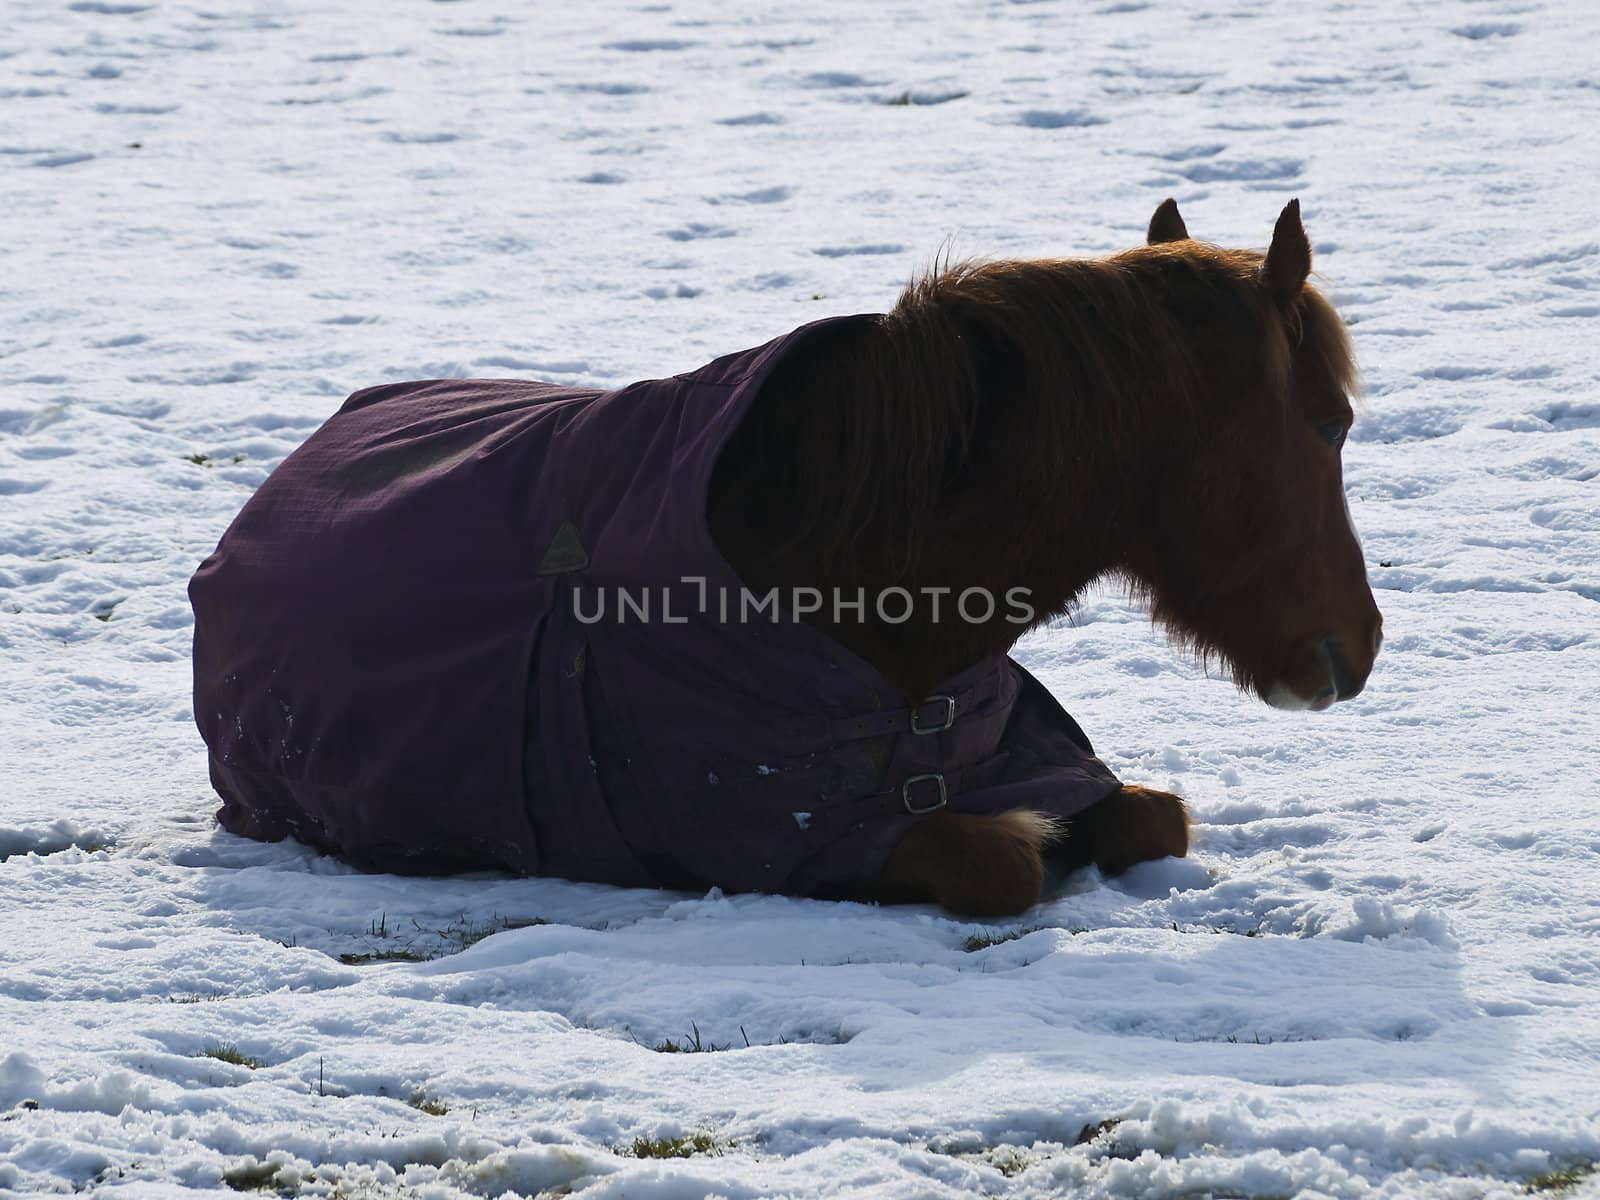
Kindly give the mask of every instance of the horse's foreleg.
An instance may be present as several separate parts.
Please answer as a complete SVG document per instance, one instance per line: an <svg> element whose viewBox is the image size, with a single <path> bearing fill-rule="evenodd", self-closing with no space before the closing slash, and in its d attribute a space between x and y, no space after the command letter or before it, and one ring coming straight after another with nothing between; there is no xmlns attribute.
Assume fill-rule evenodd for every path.
<svg viewBox="0 0 1600 1200"><path fill-rule="evenodd" d="M1071 818L1068 837L1058 845L1050 857L1059 865L1070 869L1094 863L1104 876L1114 876L1141 862L1170 856L1185 857L1189 847L1191 821L1184 801L1176 795L1137 786L1123 785L1119 791Z"/></svg>
<svg viewBox="0 0 1600 1200"><path fill-rule="evenodd" d="M1013 811L991 816L938 812L917 822L896 846L866 898L887 902L935 902L953 912L981 917L1019 914L1039 901L1044 879L1043 850L1058 833L1057 822L1033 811Z"/></svg>
<svg viewBox="0 0 1600 1200"><path fill-rule="evenodd" d="M987 816L940 812L918 821L895 847L880 874L861 898L888 903L934 902L953 912L976 916L1003 916L1021 913L1041 900L1046 854L1059 867L1069 869L1094 864L1108 878L1143 861L1188 854L1191 821L1184 800L1173 794L1126 784L1105 799L1078 814L1065 827L1045 814L1022 810Z"/></svg>

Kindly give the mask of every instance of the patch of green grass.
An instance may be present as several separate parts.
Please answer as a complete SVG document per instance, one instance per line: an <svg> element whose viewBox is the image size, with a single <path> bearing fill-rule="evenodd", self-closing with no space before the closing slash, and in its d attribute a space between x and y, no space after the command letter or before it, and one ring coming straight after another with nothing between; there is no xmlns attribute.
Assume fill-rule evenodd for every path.
<svg viewBox="0 0 1600 1200"><path fill-rule="evenodd" d="M1030 1165L1030 1159L1021 1147L1007 1145L993 1148L987 1156L988 1163L1005 1178L1012 1178L1019 1174Z"/></svg>
<svg viewBox="0 0 1600 1200"><path fill-rule="evenodd" d="M16 849L14 852L0 852L0 862L6 862L12 857L21 857L31 854L46 857L72 850L77 850L90 854L113 849L115 843L109 840L103 841L92 838L80 841L75 840L62 844L49 844L41 840L32 845Z"/></svg>
<svg viewBox="0 0 1600 1200"><path fill-rule="evenodd" d="M801 1029L792 1037L780 1034L771 1042L753 1043L743 1025L739 1025L743 1049L753 1049L756 1045L783 1046L794 1044L835 1045L847 1043L854 1036L841 1030L826 1031ZM691 1032L681 1039L668 1037L647 1047L653 1051L666 1054L710 1053L738 1049L735 1043L718 1044L704 1039L696 1023L691 1023ZM647 1045L635 1038L636 1044Z"/></svg>
<svg viewBox="0 0 1600 1200"><path fill-rule="evenodd" d="M195 453L184 456L184 461L210 469L224 462L236 465L243 462L247 456L241 454L236 454L226 459L214 459L209 455L201 453Z"/></svg>
<svg viewBox="0 0 1600 1200"><path fill-rule="evenodd" d="M449 1110L448 1105L441 1101L429 1098L419 1091L411 1097L407 1102L411 1107L429 1115L440 1116L446 1115Z"/></svg>
<svg viewBox="0 0 1600 1200"><path fill-rule="evenodd" d="M278 1182L279 1166L267 1163L254 1163L249 1165L241 1165L226 1169L223 1173L223 1182L231 1189L237 1191L271 1191L283 1196L299 1195L299 1188Z"/></svg>
<svg viewBox="0 0 1600 1200"><path fill-rule="evenodd" d="M691 1023L692 1036L681 1042L668 1037L650 1048L659 1053L707 1053L725 1050L728 1046L703 1041L697 1023ZM747 1037L745 1045L749 1045Z"/></svg>
<svg viewBox="0 0 1600 1200"><path fill-rule="evenodd" d="M462 918L460 922L437 931L442 947L453 947L442 952L453 953L462 951L495 934L502 932L545 925L546 921L541 918L522 918L492 915L487 922L474 924Z"/></svg>
<svg viewBox="0 0 1600 1200"><path fill-rule="evenodd" d="M368 939L388 941L392 938L401 944L391 947L381 947L362 952L348 952L337 955L339 961L347 965L359 965L380 962L418 962L429 961L458 953L497 933L546 924L543 919L493 915L484 921L470 921L464 914L442 928L430 928L413 919L410 932L390 929L386 912L371 920L365 934Z"/></svg>
<svg viewBox="0 0 1600 1200"><path fill-rule="evenodd" d="M1030 926L1014 930L986 932L982 934L971 935L964 939L961 947L965 952L972 953L1022 938L1045 928L1045 926ZM1078 929L1067 930L1074 935L1086 931Z"/></svg>
<svg viewBox="0 0 1600 1200"><path fill-rule="evenodd" d="M1574 1163L1566 1166L1536 1175L1525 1182L1524 1191L1530 1194L1547 1193L1559 1193L1575 1188L1600 1168L1600 1164L1592 1163Z"/></svg>
<svg viewBox="0 0 1600 1200"><path fill-rule="evenodd" d="M697 1155L719 1156L736 1144L731 1141L721 1141L709 1132L702 1131L673 1138L635 1138L631 1146L620 1151L623 1156L644 1159L660 1159L687 1158Z"/></svg>
<svg viewBox="0 0 1600 1200"><path fill-rule="evenodd" d="M196 1004L215 1001L227 998L225 993L218 991L213 991L207 994L191 993L170 994L166 999L166 1003L181 1004Z"/></svg>
<svg viewBox="0 0 1600 1200"><path fill-rule="evenodd" d="M234 1043L218 1043L202 1050L201 1056L254 1070L266 1065L264 1061L241 1053Z"/></svg>
<svg viewBox="0 0 1600 1200"><path fill-rule="evenodd" d="M1264 936L1264 921L1249 929L1241 929L1230 926L1220 925L1198 925L1184 928L1175 921L1169 927L1175 932L1194 932L1203 930L1216 934L1229 934L1251 938L1256 938Z"/></svg>
<svg viewBox="0 0 1600 1200"><path fill-rule="evenodd" d="M937 104L963 98L969 94L963 91L944 95L935 99L926 98L919 101L909 89L880 101L886 106L909 106L932 103Z"/></svg>
<svg viewBox="0 0 1600 1200"><path fill-rule="evenodd" d="M970 1140L956 1139L953 1143L941 1144L938 1140L926 1144L925 1148L931 1153L943 1155L965 1162L982 1164L989 1167L1008 1179L1013 1178L1036 1163L1051 1156L1048 1150L1041 1153L1037 1149L1013 1143L1000 1143L993 1145L973 1144Z"/></svg>
<svg viewBox="0 0 1600 1200"><path fill-rule="evenodd" d="M1074 1141L1074 1145L1084 1145L1092 1143L1104 1136L1113 1133L1122 1122L1123 1118L1108 1118L1096 1123L1084 1125L1078 1133Z"/></svg>
<svg viewBox="0 0 1600 1200"><path fill-rule="evenodd" d="M1248 1035L1238 1034L1216 1035L1210 1036L1199 1034L1190 1036L1174 1035L1173 1041L1185 1044L1206 1042L1228 1044L1266 1046L1284 1042L1299 1042L1317 1039L1284 1035L1263 1037L1258 1030Z"/></svg>
<svg viewBox="0 0 1600 1200"><path fill-rule="evenodd" d="M405 947L400 947L392 949L357 953L341 953L338 957L339 961L346 965L362 965L377 962L399 961L404 962L419 962L428 961L435 956Z"/></svg>

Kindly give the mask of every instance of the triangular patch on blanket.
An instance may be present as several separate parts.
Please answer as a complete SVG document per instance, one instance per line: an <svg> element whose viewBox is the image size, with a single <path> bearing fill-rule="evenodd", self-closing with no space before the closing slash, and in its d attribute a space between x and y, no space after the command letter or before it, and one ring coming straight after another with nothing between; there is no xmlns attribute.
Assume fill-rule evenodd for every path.
<svg viewBox="0 0 1600 1200"><path fill-rule="evenodd" d="M569 520L564 522L555 533L537 568L536 574L542 576L565 574L575 572L584 568L589 564L589 556L573 523Z"/></svg>

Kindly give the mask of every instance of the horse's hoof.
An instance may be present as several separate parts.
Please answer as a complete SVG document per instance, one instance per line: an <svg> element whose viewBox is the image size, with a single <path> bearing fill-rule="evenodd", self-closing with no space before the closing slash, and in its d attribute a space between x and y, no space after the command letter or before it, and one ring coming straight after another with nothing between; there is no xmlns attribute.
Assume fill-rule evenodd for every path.
<svg viewBox="0 0 1600 1200"><path fill-rule="evenodd" d="M942 812L920 820L894 849L874 889L875 897L893 902L932 900L954 914L996 918L1021 913L1039 902L1045 877L1042 850L1057 834L1057 824L1048 817L1029 811L1015 811L988 816Z"/></svg>
<svg viewBox="0 0 1600 1200"><path fill-rule="evenodd" d="M940 906L959 915L994 917L1020 914L1040 901L1045 879L1042 849L1055 832L1054 822L1032 811L1013 811L989 817L968 817L967 836L961 841L962 870L949 876L936 893Z"/></svg>
<svg viewBox="0 0 1600 1200"><path fill-rule="evenodd" d="M1165 857L1184 857L1188 853L1191 821L1184 801L1176 795L1139 786L1123 785L1119 791L1087 810L1072 821L1073 839L1084 838L1091 860L1106 877L1117 875L1139 863Z"/></svg>

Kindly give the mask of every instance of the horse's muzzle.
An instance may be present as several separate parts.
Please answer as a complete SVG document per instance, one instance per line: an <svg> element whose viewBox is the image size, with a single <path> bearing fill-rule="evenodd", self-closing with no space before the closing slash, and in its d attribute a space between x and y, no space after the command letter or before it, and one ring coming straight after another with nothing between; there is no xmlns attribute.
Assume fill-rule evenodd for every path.
<svg viewBox="0 0 1600 1200"><path fill-rule="evenodd" d="M1357 678L1346 655L1342 639L1336 636L1327 636L1320 643L1320 651L1326 656L1334 698L1339 701L1350 699L1360 694L1365 687L1366 673ZM1372 654L1374 658L1382 641L1381 624L1373 636Z"/></svg>

